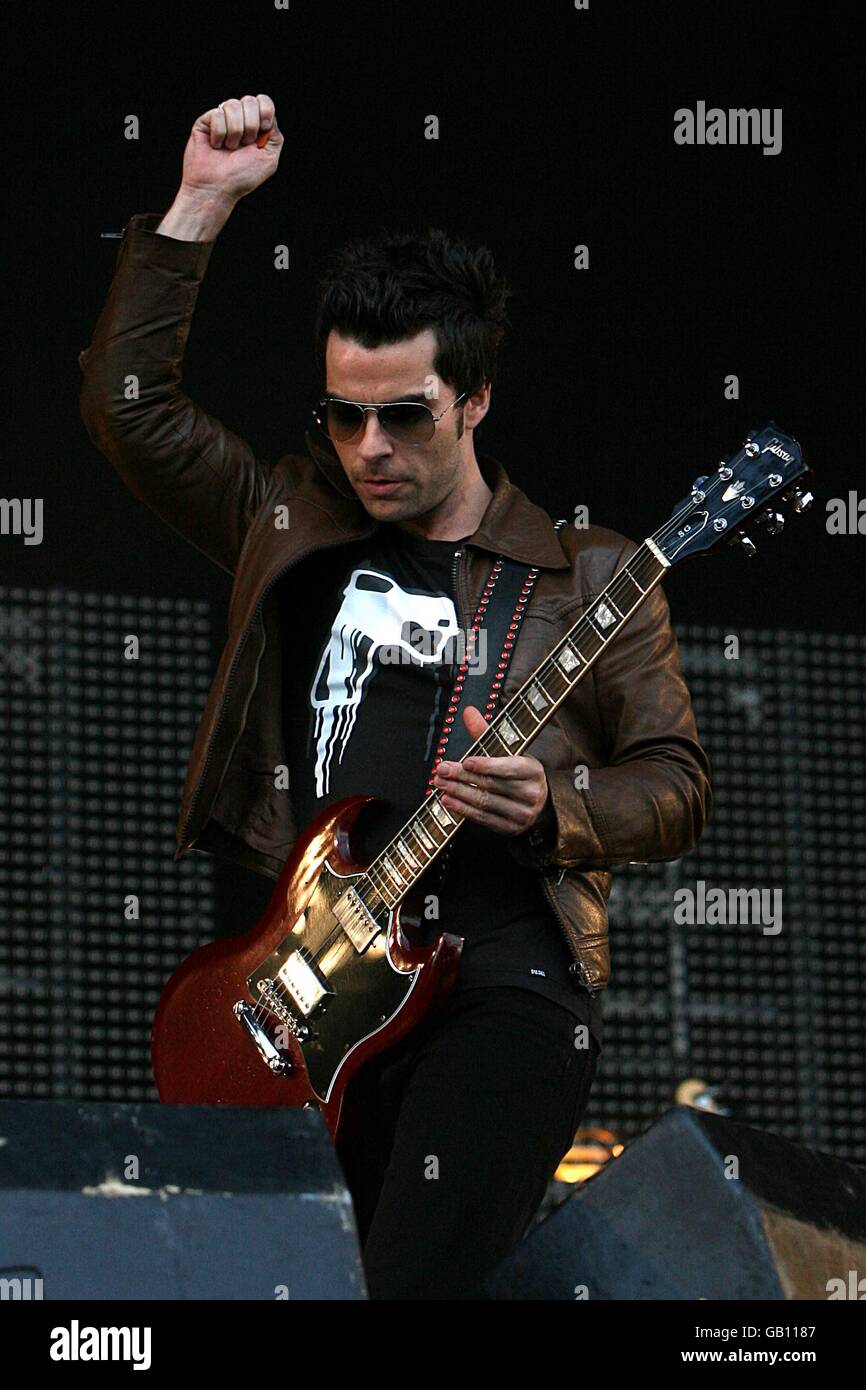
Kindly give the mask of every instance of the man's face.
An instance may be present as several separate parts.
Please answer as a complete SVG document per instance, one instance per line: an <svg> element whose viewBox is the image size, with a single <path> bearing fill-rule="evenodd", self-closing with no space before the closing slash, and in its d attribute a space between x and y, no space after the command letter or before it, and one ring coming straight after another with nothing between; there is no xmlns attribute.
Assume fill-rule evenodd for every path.
<svg viewBox="0 0 866 1390"><path fill-rule="evenodd" d="M412 445L394 439L384 430L374 412L366 412L364 427L348 442L331 441L348 479L368 513L377 520L395 522L424 516L434 510L461 482L475 463L472 431L488 411L490 391L489 383L477 396L466 397L436 424L432 440ZM427 328L411 338L370 350L332 329L326 345L326 394L361 403L373 404L418 398L438 416L460 393L436 377L433 367L437 344L434 329ZM376 481L395 480L396 486L376 487Z"/></svg>

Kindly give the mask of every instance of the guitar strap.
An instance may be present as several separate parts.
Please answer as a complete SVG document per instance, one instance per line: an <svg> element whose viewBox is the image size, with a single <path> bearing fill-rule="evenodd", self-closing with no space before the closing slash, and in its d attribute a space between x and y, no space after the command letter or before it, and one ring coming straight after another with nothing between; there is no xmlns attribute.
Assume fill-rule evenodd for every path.
<svg viewBox="0 0 866 1390"><path fill-rule="evenodd" d="M441 760L459 761L475 740L467 731L461 715L466 704L478 707L489 722L493 719L539 570L538 566L528 566L501 554L496 560L481 594L466 642L464 658L458 666L448 706L442 722L440 734L425 793L429 796L435 789L433 775ZM443 878L454 841L452 839L439 858L439 883ZM563 519L554 523L557 531L565 523Z"/></svg>

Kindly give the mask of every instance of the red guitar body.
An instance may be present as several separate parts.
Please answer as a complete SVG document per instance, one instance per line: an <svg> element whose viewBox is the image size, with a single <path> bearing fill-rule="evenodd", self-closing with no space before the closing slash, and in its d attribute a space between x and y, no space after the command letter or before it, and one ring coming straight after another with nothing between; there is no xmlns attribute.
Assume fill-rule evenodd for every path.
<svg viewBox="0 0 866 1390"><path fill-rule="evenodd" d="M151 1058L160 1100L166 1103L320 1107L335 1143L340 1135L346 1086L364 1063L402 1038L431 1010L442 1005L456 976L464 938L444 933L424 944L421 914L411 905L423 896L423 878L397 906L373 919L354 907L354 917L346 918L354 885L367 868L353 857L352 833L359 814L377 799L352 795L327 808L298 839L283 868L262 919L246 934L204 946L187 957L167 982L154 1017ZM345 924L334 914L336 903Z"/></svg>

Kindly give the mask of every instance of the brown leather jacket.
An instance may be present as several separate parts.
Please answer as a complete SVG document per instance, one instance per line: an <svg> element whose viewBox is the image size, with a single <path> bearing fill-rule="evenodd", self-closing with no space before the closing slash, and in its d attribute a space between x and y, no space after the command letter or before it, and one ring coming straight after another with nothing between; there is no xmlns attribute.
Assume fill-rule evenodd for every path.
<svg viewBox="0 0 866 1390"><path fill-rule="evenodd" d="M376 529L333 456L306 434L308 455L287 455L271 465L257 458L249 446L191 401L181 390L182 361L197 295L214 243L187 243L158 234L159 213L132 216L119 248L114 277L90 347L81 352L81 413L90 436L137 497L233 578L226 643L196 735L182 798L175 860L193 849L224 855L275 879L298 834L288 792L275 789L275 768L285 764L281 692L283 652L274 585L286 571L295 568L298 620L303 621L304 558L313 551L339 546ZM540 886L574 956L579 978L594 993L606 988L610 975L607 903L614 864L676 859L696 845L712 805L708 760L698 741L689 692L683 679L666 599L657 587L527 750L545 765L556 822L506 841L520 862L538 871ZM460 625L467 629L492 561L499 552L541 569L501 697L507 701L636 548L623 536L601 527L555 529L549 516L510 481L501 463L479 454L479 465L493 495L476 531L463 545L457 573ZM289 526L276 529L273 510L282 503L289 507ZM575 789L575 768L588 767L588 790Z"/></svg>

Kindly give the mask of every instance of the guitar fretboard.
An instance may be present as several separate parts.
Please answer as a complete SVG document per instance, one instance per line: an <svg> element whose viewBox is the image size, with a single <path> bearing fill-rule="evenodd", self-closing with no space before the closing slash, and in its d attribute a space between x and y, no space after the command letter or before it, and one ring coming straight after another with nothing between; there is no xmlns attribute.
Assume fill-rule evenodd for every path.
<svg viewBox="0 0 866 1390"><path fill-rule="evenodd" d="M669 564L651 538L641 546L526 681L489 723L489 727L463 755L496 757L521 754L580 681L662 577ZM397 905L462 825L464 818L447 810L434 789L356 883L353 890L363 907L374 919Z"/></svg>

